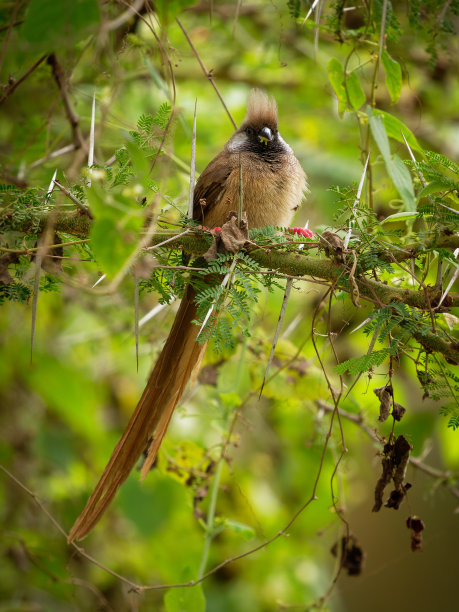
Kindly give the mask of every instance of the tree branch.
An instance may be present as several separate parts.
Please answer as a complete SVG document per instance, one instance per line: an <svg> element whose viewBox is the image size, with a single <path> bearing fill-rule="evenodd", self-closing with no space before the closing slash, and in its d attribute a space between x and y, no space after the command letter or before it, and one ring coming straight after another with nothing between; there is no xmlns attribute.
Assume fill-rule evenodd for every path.
<svg viewBox="0 0 459 612"><path fill-rule="evenodd" d="M251 258L264 268L289 276L300 277L310 276L312 280L324 280L349 293L357 293L360 297L383 307L395 302L425 311L433 311L441 296L441 288L429 287L419 290L390 286L378 281L361 276L352 276L345 264L339 264L328 258L313 257L301 251L294 253L275 250L272 246L268 249L261 247L250 247L248 251ZM168 230L158 231L151 237L151 245L161 244L167 248L181 248L197 256L202 255L209 249L211 242L210 234L197 229L187 232ZM413 333L414 338L429 352L441 352L449 363L459 364L459 342L448 341L436 333ZM86 214L74 213L60 213L56 218L55 227L56 231L75 235L79 237L86 237L90 234L91 220ZM429 243L432 248L435 243L435 248L456 248L456 239L448 235L441 235L438 239ZM441 305L446 309L459 306L459 293L450 293ZM36 223L36 217L31 217L20 222L20 228L13 224L13 229L25 231L32 229ZM43 215L39 223L40 230L44 228L47 216Z"/></svg>

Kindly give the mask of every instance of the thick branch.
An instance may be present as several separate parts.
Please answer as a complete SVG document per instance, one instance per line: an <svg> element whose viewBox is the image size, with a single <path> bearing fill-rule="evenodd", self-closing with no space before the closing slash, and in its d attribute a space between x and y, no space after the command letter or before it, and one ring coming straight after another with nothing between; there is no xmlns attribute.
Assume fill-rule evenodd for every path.
<svg viewBox="0 0 459 612"><path fill-rule="evenodd" d="M250 255L260 266L289 276L302 277L306 276L326 281L349 292L358 291L360 297L365 298L378 305L385 306L396 301L421 310L430 311L440 298L440 293L437 288L431 287L417 291L406 288L395 287L364 277L355 277L350 283L349 272L344 265L338 264L327 258L312 257L302 252L293 253L252 247L249 251ZM450 363L459 363L459 343L447 341L436 333L415 333L414 338L428 351L442 353ZM56 231L75 235L79 237L88 237L91 226L91 221L88 216L77 213L61 213L56 217L55 227ZM168 248L182 247L186 251L195 255L203 255L209 248L211 240L210 234L196 230L182 235L164 246ZM151 245L157 245L177 236L177 232L165 230L153 234L151 241ZM448 307L459 306L459 293L450 293L444 301L444 305ZM13 228L27 231L34 227L35 219L21 221L21 227ZM453 247L455 243L450 236L445 236L441 241L442 248ZM43 216L39 227L44 228L47 216Z"/></svg>
<svg viewBox="0 0 459 612"><path fill-rule="evenodd" d="M298 276L306 275L330 281L346 289L348 284L348 273L344 266L336 264L328 259L320 259L301 254L287 253L272 251L268 253L258 250L250 253L252 258L264 267L278 270L286 274ZM365 278L360 280L357 276L355 279L360 295L368 298L373 301L386 305L393 301L398 301L419 309L429 310L436 297L438 292L432 288L432 294L426 297L424 292L386 285L380 282ZM449 294L448 306L459 306L459 294Z"/></svg>

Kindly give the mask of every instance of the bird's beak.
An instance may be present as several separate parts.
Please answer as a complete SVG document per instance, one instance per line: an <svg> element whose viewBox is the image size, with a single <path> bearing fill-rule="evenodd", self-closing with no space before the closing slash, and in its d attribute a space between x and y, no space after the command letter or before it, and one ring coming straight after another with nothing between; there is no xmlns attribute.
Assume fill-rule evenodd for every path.
<svg viewBox="0 0 459 612"><path fill-rule="evenodd" d="M260 142L266 145L273 139L273 135L271 129L265 126L259 131L258 136Z"/></svg>

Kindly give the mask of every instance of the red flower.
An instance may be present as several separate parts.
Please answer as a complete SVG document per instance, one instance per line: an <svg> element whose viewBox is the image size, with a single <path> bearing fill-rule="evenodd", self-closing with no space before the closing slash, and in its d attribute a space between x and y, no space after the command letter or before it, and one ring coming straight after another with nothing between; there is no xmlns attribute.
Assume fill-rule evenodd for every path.
<svg viewBox="0 0 459 612"><path fill-rule="evenodd" d="M288 232L302 236L306 238L313 238L314 235L312 231L308 229L299 227L294 227L296 228L289 228Z"/></svg>

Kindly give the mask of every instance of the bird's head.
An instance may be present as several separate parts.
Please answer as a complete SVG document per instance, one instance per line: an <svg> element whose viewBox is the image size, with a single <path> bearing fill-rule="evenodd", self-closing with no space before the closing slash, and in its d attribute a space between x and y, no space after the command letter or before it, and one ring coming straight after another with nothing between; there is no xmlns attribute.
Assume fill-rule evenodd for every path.
<svg viewBox="0 0 459 612"><path fill-rule="evenodd" d="M246 117L240 127L227 143L227 148L230 153L241 153L245 152L252 153L257 153L264 156L276 153L289 152L290 148L283 140L280 136L278 130L278 123L277 106L275 100L262 91L254 88L249 94Z"/></svg>

